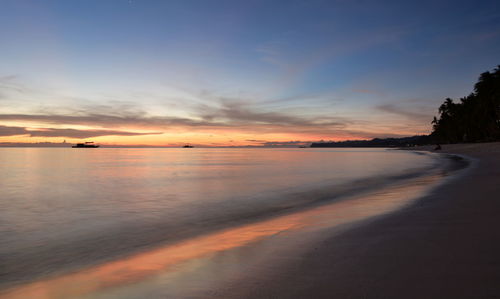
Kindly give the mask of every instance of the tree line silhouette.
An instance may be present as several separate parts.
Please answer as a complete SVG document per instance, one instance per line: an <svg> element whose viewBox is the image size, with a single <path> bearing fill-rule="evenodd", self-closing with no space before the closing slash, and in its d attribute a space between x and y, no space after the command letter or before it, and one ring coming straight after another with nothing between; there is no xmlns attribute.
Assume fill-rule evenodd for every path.
<svg viewBox="0 0 500 299"><path fill-rule="evenodd" d="M467 96L460 99L460 102L456 103L448 97L439 108L439 118L434 117L432 122L433 126L431 135L421 135L409 137L395 138L375 138L371 140L352 140L336 142L316 142L311 144L311 147L404 147L434 143L452 143L477 142L500 141L500 65L491 72L488 71L481 74L478 81L474 86L474 91Z"/></svg>
<svg viewBox="0 0 500 299"><path fill-rule="evenodd" d="M500 141L500 65L491 72L488 71L481 74L478 81L474 87L474 91L469 95L460 99L460 102L456 103L448 97L439 108L439 118L434 117L432 122L433 126L433 130L431 134L431 139L436 142L443 143L477 142Z"/></svg>

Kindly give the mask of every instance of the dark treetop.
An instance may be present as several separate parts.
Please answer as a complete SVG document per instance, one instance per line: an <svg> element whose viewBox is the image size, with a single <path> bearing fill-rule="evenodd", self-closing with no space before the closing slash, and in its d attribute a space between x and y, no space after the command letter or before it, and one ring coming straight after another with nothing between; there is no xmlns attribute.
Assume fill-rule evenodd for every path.
<svg viewBox="0 0 500 299"><path fill-rule="evenodd" d="M434 117L433 124L433 131L430 137L437 142L446 143L477 142L500 141L500 66L499 66L491 72L482 73L474 87L474 91L469 95L460 99L460 103L456 103L448 97L445 101L439 108L439 118Z"/></svg>
<svg viewBox="0 0 500 299"><path fill-rule="evenodd" d="M478 81L474 87L474 91L469 95L460 99L460 103L454 103L452 99L447 98L439 108L439 118L434 117L432 122L433 126L433 130L430 135L396 138L387 138L383 139L377 138L370 140L359 140L335 142L322 142L312 143L310 147L401 147L434 143L455 143L478 142L500 141L500 66L499 66L491 72L488 71L481 74Z"/></svg>

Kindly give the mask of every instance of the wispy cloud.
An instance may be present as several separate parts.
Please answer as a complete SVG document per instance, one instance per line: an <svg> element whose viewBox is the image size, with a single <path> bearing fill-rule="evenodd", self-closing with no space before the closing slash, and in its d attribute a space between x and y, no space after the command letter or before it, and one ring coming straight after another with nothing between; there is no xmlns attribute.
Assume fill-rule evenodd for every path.
<svg viewBox="0 0 500 299"><path fill-rule="evenodd" d="M0 120L7 121L22 121L53 124L80 125L103 127L128 127L132 126L136 127L149 128L153 127L162 128L174 125L197 126L208 126L215 125L211 122L199 121L186 118L182 118L163 116L147 116L138 114L136 115L118 115L98 113L91 113L83 115L49 114L0 114Z"/></svg>
<svg viewBox="0 0 500 299"><path fill-rule="evenodd" d="M66 129L50 128L32 129L24 127L20 127L0 126L0 136L12 136L27 135L31 137L57 137L80 138L86 138L104 136L133 136L144 135L161 134L161 132L145 132L147 133L139 132L118 131L112 130L88 130Z"/></svg>
<svg viewBox="0 0 500 299"><path fill-rule="evenodd" d="M4 113L0 113L0 122L3 126L1 136L25 135L35 137L64 137L85 138L101 136L129 136L159 134L158 132L174 133L185 132L199 132L205 134L228 134L232 133L251 134L294 134L299 138L311 138L309 136L322 136L336 139L386 137L395 131L379 125L375 127L360 114L358 118L337 115L335 106L341 101L328 94L314 93L270 99L249 96L222 96L214 92L193 92L186 94L196 101L179 104L175 109L166 108L155 111L154 107L138 104L137 100L120 100L117 96L97 104L92 100L72 101L79 104L71 105L72 102L64 98L59 106L52 105L34 106L29 109L3 109ZM414 109L403 109L397 105L386 104L377 106L377 110L419 119L429 116ZM29 87L17 84L18 78L14 76L0 77L0 91L15 88L8 93L25 91L28 95L32 94ZM75 129L74 126L87 126L88 130ZM42 127L46 129L30 129L30 127ZM144 133L135 131L149 131ZM413 130L408 128L409 133Z"/></svg>
<svg viewBox="0 0 500 299"><path fill-rule="evenodd" d="M400 106L402 105L395 104L385 103L387 104L383 104L376 106L376 110L377 109L381 111L405 117L411 119L415 121L423 121L427 120L431 118L431 114L429 113L423 112L419 112L418 109L412 108L414 109L410 109L406 108Z"/></svg>
<svg viewBox="0 0 500 299"><path fill-rule="evenodd" d="M97 128L93 130L51 129L36 131L27 129L25 133L34 136L43 136L47 137L62 136L70 137L77 136L81 138L111 135L130 136L155 134L155 132L201 132L213 134L232 132L248 134L292 134L322 136L336 139L385 137L399 135L387 128L379 126L370 126L370 121L328 115L326 111L320 114L300 116L296 113L289 113L277 111L270 111L237 99L220 98L212 106L200 105L184 117L164 115L151 115L134 106L126 108L113 109L113 105L91 106L85 106L74 108L60 108L58 113L51 113L46 110L31 114L0 114L0 122L8 123L17 122L33 123L38 127L45 124L49 129L51 125L64 126L80 125ZM388 112L416 116L423 118L423 114L398 110L390 105L381 105L378 109ZM153 133L135 133L136 129L154 131ZM110 130L111 127L120 130Z"/></svg>
<svg viewBox="0 0 500 299"><path fill-rule="evenodd" d="M13 75L8 75L6 76L0 76L0 100L5 99L7 99L9 94L14 93L24 93L28 90L26 86L23 85L16 81L17 80L17 76Z"/></svg>
<svg viewBox="0 0 500 299"><path fill-rule="evenodd" d="M409 33L404 28L391 26L369 28L352 34L335 30L330 26L322 27L319 23L314 32L322 32L322 38L306 38L298 32L290 32L277 38L267 40L256 46L254 50L257 54L257 61L267 64L267 73L275 74L266 85L270 83L265 91L267 93L281 93L291 89L298 89L308 84L307 81L312 77L323 72L326 65L332 66L350 57L377 47L390 45L404 38ZM308 39L310 43L297 43L297 38ZM342 72L341 65L337 72ZM307 32L307 28L303 33ZM331 80L335 80L334 76Z"/></svg>
<svg viewBox="0 0 500 299"><path fill-rule="evenodd" d="M21 127L14 127L4 126L0 126L0 136L9 136L24 135L28 134L25 128Z"/></svg>
<svg viewBox="0 0 500 299"><path fill-rule="evenodd" d="M64 125L82 125L108 128L112 127L119 128L133 127L138 128L161 128L166 129L174 127L205 127L209 128L220 127L224 128L267 125L287 127L320 127L324 128L328 127L343 128L354 121L336 117L323 116L311 117L301 117L296 115L278 112L263 110L249 104L245 104L243 100L224 98L217 98L218 103L211 106L205 105L198 105L196 109L190 116L182 117L163 115L150 115L136 106L123 104L109 105L90 105L73 108L58 107L59 113L50 113L48 109L44 109L32 114L0 114L0 121L20 121Z"/></svg>
<svg viewBox="0 0 500 299"><path fill-rule="evenodd" d="M234 101L223 100L221 107L214 108L206 107L201 112L201 117L206 120L213 121L218 120L235 125L260 125L264 124L280 126L289 126L312 127L320 126L325 127L329 127L344 128L348 122L344 119L331 117L320 116L312 118L307 118L278 112L260 111L240 102Z"/></svg>

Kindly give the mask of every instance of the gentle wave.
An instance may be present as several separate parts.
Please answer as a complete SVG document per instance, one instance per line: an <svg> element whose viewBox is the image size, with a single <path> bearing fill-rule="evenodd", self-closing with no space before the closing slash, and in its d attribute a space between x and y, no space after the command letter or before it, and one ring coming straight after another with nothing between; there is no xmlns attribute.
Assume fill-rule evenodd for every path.
<svg viewBox="0 0 500 299"><path fill-rule="evenodd" d="M84 223L91 227L84 227L71 236L58 237L57 227L46 231L42 238L30 239L24 243L19 243L15 246L4 243L0 252L2 259L0 270L3 284L8 285L23 283L48 274L53 275L114 259L161 245L170 244L226 228L257 222L304 209L337 201L346 200L360 194L397 184L410 183L414 180L426 176L439 174L443 175L465 166L465 161L454 157L443 158L436 155L419 153L408 153L404 155L425 156L425 162L418 167L407 167L402 170L386 173L382 172L366 177L344 181L340 184L335 181L323 180L306 184L241 196L235 196L237 200L228 200L205 206L195 213L186 213L172 220L167 217L144 222L132 223L124 222L117 226L106 227L97 225L94 229L91 223ZM239 163L224 162L233 166ZM363 153L355 152L354 157ZM190 208L197 209L196 204ZM225 164L218 161L217 165Z"/></svg>

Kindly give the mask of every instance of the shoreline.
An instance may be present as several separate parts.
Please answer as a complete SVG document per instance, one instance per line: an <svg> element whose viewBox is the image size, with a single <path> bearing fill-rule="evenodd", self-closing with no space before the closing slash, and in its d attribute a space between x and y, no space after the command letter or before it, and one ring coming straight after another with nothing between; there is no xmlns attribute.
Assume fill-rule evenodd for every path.
<svg viewBox="0 0 500 299"><path fill-rule="evenodd" d="M324 239L323 230L334 235L352 226L362 225L410 205L428 191L430 185L442 185L443 174L449 171L448 167L443 167L440 171L424 176L411 177L410 181L393 182L392 185L365 192L345 201L337 201L262 221L198 237L174 244L161 247L112 261L85 268L83 270L47 278L9 289L3 295L7 297L35 297L41 288L48 294L64 294L68 296L88 293L106 297L109 291L101 286L116 286L117 292L128 289L127 293L140 291L147 292L155 287L154 283L151 288L140 287L141 284L147 284L168 267L183 269L182 265L177 264L197 262L204 265L198 271L180 270L171 275L184 276L179 280L185 281L204 273L233 268L236 273L263 258L268 260L269 264L275 264L275 260L265 253L270 250L276 252L285 249L284 254L299 260L309 245ZM237 263L224 261L210 266L206 266L221 258L212 256L214 252L219 256L238 254L245 251L252 254L243 254ZM219 278L209 284L205 284L204 288L209 289L233 281L233 276L225 279ZM171 292L168 297L184 297L186 288L173 296ZM80 285L82 289L65 288L64 285ZM252 266L258 272L267 267ZM287 247L293 248L302 247L301 249L288 251ZM281 236L287 234L286 239ZM246 280L251 281L253 276Z"/></svg>
<svg viewBox="0 0 500 299"><path fill-rule="evenodd" d="M133 283L133 276L141 277L167 261L157 257L184 252L193 252L193 256L184 265L174 266L180 271L159 275L175 289L176 283L185 287L177 290L167 290L168 297L189 298L389 298L491 298L492 294L499 294L500 287L495 287L500 275L488 266L492 292L483 294L477 293L484 289L484 285L472 288L477 292L468 294L464 290L456 291L456 285L466 285L472 279L459 271L460 261L466 259L471 252L474 257L484 258L467 247L460 235L475 234L477 223L459 215L464 215L463 205L467 206L467 192L455 189L466 186L465 182L474 181L484 171L494 169L499 164L500 142L492 145L477 145L473 147L443 148L442 153L472 157L476 162L465 170L452 176L453 181L441 183L429 194L407 201L398 208L350 223L331 226L332 220L327 218L350 217L346 215L336 214L334 209L317 213L304 212L287 216L289 220L283 219L270 226L259 224L260 228L234 231L236 248L219 252L221 237L205 238L203 246L167 248L133 258L85 270L83 276L78 274L50 282L56 290L69 283L90 287L89 282L103 280L105 285L121 284L117 289L89 291L89 298L131 298L144 294L161 297L166 294L154 294L155 278ZM52 286L36 283L16 294L23 296L42 289L49 294ZM265 236L257 242L242 240L242 236L249 236L256 231ZM494 252L500 249L500 240L496 240L490 253L485 257L497 259ZM310 221L317 222L321 215L324 226L320 228L307 229ZM217 255L195 252L193 248L213 248ZM227 249L233 247L227 240L228 232L224 232L224 242ZM481 271L468 264L467 269L474 274ZM130 283L123 284L114 272ZM389 194L383 193L378 195L379 201ZM484 260L478 260L477 265L484 267ZM411 150L424 151L429 149L418 147ZM3 294L7 298L14 294L8 292ZM473 238L472 244L482 243ZM478 220L491 220L490 216ZM495 206L500 213L500 203ZM486 209L492 214L496 209ZM318 211L329 206L317 207ZM481 246L472 248L483 251ZM301 220L296 216L308 216ZM457 279L456 272L463 276ZM475 152L485 152L478 156ZM359 213L355 208L352 212Z"/></svg>
<svg viewBox="0 0 500 299"><path fill-rule="evenodd" d="M30 268L20 267L18 263L4 263L5 272L10 274L0 284L0 297L3 292L19 287L56 277L60 277L115 261L124 260L130 257L159 248L163 248L203 236L244 226L259 223L293 214L297 215L311 209L327 206L334 203L360 197L375 192L380 192L400 184L410 185L420 178L438 174L439 172L448 171L448 167L442 167L439 171L435 165L446 165L440 163L436 157L432 157L434 166L430 167L410 168L405 172L391 173L384 176L362 178L348 182L350 184L310 186L306 188L302 187L282 194L287 197L291 197L292 201L278 205L266 213L253 211L240 215L247 217L229 218L212 226L207 226L202 230L185 230L182 238L174 239L175 236L170 239L155 243L151 243L141 246L131 246L130 250L124 247L115 247L112 255L94 257L92 261L88 258L82 262L71 260L70 254L67 259L58 258L59 265L65 265L47 275L43 275L46 268L40 267L28 272L22 272ZM47 250L39 252L35 259L27 261L27 265L48 261L55 261L49 258L58 250ZM75 247L81 247L92 242L91 238L72 245ZM163 227L157 227L157 231L164 231ZM400 153L407 155L413 155L413 153ZM129 241L128 245L136 244ZM100 244L106 244L106 239ZM18 272L12 271L20 268ZM238 223L233 219L238 219Z"/></svg>
<svg viewBox="0 0 500 299"><path fill-rule="evenodd" d="M251 282L239 281L228 291L217 294L229 298L249 298L253 297L268 298L500 298L500 231L500 195L500 143L444 145L441 153L463 155L475 159L475 165L451 182L441 185L430 194L419 199L410 206L370 222L352 228L337 235L331 234L316 244L285 270L277 270L268 275L262 275ZM432 146L410 148L411 150L424 151L432 150Z"/></svg>

